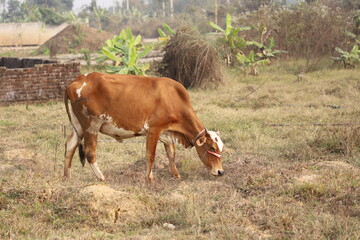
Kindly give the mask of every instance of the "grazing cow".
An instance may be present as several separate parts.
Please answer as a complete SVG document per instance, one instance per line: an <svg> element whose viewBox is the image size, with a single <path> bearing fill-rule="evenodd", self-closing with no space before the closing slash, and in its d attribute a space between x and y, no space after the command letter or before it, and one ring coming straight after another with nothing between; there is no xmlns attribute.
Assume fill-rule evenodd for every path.
<svg viewBox="0 0 360 240"><path fill-rule="evenodd" d="M224 175L221 155L223 148L223 143L217 133L205 129L193 109L186 89L180 84L172 79L127 75L115 75L96 73L82 75L77 78L66 88L65 101L66 110L73 128L73 132L66 143L64 175L69 178L72 158L77 147L79 147L79 153L83 166L86 158L99 181L105 179L96 162L96 146L99 132L110 136L121 142L123 139L146 135L146 147L147 169L146 177L149 182L153 179L152 171L158 139L164 144L169 162L170 171L176 178L180 177L175 164L175 152L174 143L182 144L186 148L195 146L197 152L201 160L213 175ZM81 145L84 138L84 146Z"/></svg>

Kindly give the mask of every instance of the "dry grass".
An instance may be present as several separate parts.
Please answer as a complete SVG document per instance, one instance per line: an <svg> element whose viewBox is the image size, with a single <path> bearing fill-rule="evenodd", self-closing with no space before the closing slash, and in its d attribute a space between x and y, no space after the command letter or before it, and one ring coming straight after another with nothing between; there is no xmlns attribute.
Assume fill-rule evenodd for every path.
<svg viewBox="0 0 360 240"><path fill-rule="evenodd" d="M291 67L299 63L293 62L288 64L280 63L260 69L260 77L256 78L228 72L224 86L215 90L197 91L190 92L194 106L200 117L209 129L220 130L226 149L224 155L225 177L213 178L203 167L193 150L184 150L178 147L177 158L182 180L174 180L170 175L163 147L159 145L155 172L156 182L150 185L145 182L145 150L144 139L133 139L121 144L113 142L98 142L98 162L107 180L103 184L115 190L113 194L107 197L93 198L83 194L83 189L98 183L87 164L83 169L76 156L73 161L72 179L66 182L62 178L64 142L62 127L66 126L68 135L70 128L62 102L28 105L17 105L0 108L0 229L0 239L242 239L360 239L360 209L360 146L359 142L360 90L359 70L325 70L309 73L304 81L299 82ZM175 231L162 226L165 222L175 225ZM244 99L242 99L265 81L264 85ZM115 210L120 215L114 224ZM330 125L336 123L352 123L348 125Z"/></svg>

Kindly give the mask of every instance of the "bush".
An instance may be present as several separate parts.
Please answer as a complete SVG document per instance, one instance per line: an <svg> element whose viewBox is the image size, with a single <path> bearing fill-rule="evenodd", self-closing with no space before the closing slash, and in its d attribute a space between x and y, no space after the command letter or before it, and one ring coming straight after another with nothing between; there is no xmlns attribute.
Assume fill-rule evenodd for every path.
<svg viewBox="0 0 360 240"><path fill-rule="evenodd" d="M340 8L332 8L319 1L310 4L306 3L300 3L287 8L277 8L269 6L264 6L253 12L244 13L238 17L237 21L243 25L261 26L265 25L268 30L264 40L269 39L273 37L276 43L276 48L288 51L287 56L298 58L304 58L308 61L304 71L309 71L313 69L322 57L328 57L334 54L335 47L345 48L349 39L345 34L346 30L352 30L353 24L349 17L349 13ZM258 27L254 27L253 30L246 32L246 39L257 39L262 34L256 29L261 29Z"/></svg>
<svg viewBox="0 0 360 240"><path fill-rule="evenodd" d="M176 33L167 44L164 49L165 54L162 61L162 65L158 71L163 75L169 77L181 83L187 88L206 88L218 86L222 81L222 74L221 76L219 57L216 49L206 41L195 31L186 27L176 31Z"/></svg>

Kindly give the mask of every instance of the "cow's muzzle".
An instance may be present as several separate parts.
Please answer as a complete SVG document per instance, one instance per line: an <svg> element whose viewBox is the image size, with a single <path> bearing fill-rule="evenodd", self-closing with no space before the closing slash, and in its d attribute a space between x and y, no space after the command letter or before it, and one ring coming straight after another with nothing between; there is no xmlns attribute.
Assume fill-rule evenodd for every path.
<svg viewBox="0 0 360 240"><path fill-rule="evenodd" d="M224 170L220 169L222 170L218 169L215 169L217 170L213 170L211 171L212 175L216 176L220 176L224 175Z"/></svg>

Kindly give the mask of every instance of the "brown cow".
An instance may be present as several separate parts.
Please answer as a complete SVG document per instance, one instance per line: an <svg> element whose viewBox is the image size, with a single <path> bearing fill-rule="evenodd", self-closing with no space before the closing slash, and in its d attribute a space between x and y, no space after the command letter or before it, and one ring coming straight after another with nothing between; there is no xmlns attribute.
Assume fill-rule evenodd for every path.
<svg viewBox="0 0 360 240"><path fill-rule="evenodd" d="M169 162L170 171L176 178L180 177L174 161L175 157L174 143L180 143L186 148L194 146L201 160L213 175L223 175L222 160L221 155L223 148L223 143L217 133L205 129L193 109L186 89L180 84L172 79L127 75L115 75L96 73L81 75L67 87L65 95L65 103L68 116L73 127L73 131L66 144L64 173L65 177L69 177L72 158L77 147L79 146L80 159L84 165L86 158L99 181L105 179L96 162L96 146L99 132L113 137L119 141L128 138L139 136L146 136L147 178L148 182L153 179L152 169L158 140L164 143ZM84 139L84 147L82 147L81 139Z"/></svg>

